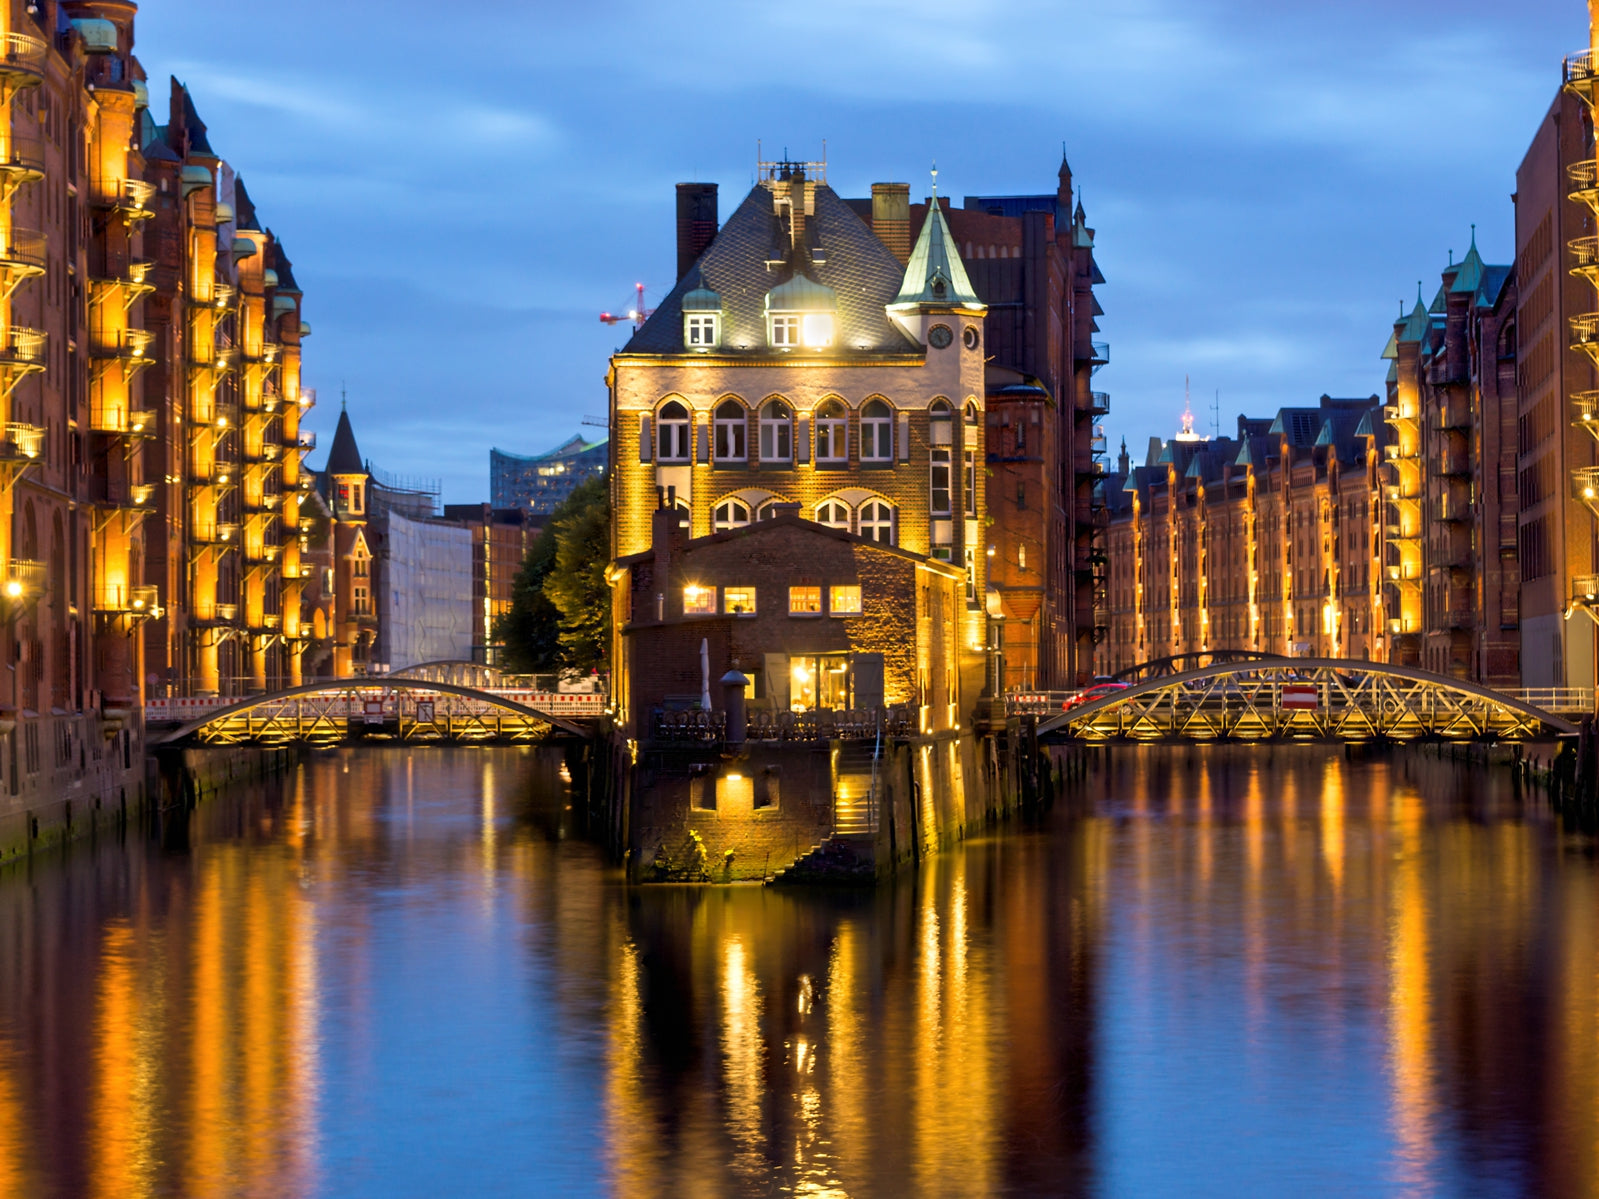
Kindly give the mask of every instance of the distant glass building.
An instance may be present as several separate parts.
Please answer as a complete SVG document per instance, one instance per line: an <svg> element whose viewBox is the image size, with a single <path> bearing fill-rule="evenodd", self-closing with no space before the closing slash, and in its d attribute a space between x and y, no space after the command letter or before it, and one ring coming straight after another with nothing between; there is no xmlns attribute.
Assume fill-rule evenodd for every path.
<svg viewBox="0 0 1599 1199"><path fill-rule="evenodd" d="M519 508L532 513L546 515L553 512L578 485L590 478L604 474L608 455L608 441L587 442L580 434L555 449L539 456L527 457L506 453L496 448L491 450L491 506L497 509Z"/></svg>

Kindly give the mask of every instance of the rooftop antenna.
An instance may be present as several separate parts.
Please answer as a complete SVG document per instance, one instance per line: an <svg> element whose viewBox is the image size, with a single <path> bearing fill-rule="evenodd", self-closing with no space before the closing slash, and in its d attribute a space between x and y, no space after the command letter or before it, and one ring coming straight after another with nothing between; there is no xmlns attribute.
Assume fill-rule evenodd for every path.
<svg viewBox="0 0 1599 1199"><path fill-rule="evenodd" d="M1219 389L1216 389L1211 408L1213 435L1214 438L1219 439L1220 435L1219 430Z"/></svg>
<svg viewBox="0 0 1599 1199"><path fill-rule="evenodd" d="M937 182L938 170L936 166L936 160L934 160L931 168L932 188L932 195L934 203L936 204L937 194Z"/></svg>
<svg viewBox="0 0 1599 1199"><path fill-rule="evenodd" d="M345 385L345 381L341 379L341 412L347 411L347 390Z"/></svg>

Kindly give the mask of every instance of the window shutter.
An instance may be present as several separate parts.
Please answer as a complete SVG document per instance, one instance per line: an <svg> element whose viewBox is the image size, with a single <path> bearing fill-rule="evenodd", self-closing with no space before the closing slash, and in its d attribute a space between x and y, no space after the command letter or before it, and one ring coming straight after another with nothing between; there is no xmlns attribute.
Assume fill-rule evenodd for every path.
<svg viewBox="0 0 1599 1199"><path fill-rule="evenodd" d="M651 462L653 445L652 439L651 416L645 415L640 418L639 462L646 463Z"/></svg>
<svg viewBox="0 0 1599 1199"><path fill-rule="evenodd" d="M696 460L702 464L708 463L710 459L710 427L708 423L701 422L696 425Z"/></svg>
<svg viewBox="0 0 1599 1199"><path fill-rule="evenodd" d="M907 462L910 457L910 442L909 413L901 412L898 417L898 452L897 457L900 462Z"/></svg>
<svg viewBox="0 0 1599 1199"><path fill-rule="evenodd" d="M810 421L808 417L800 416L797 421L795 456L795 461L800 464L809 463L811 450L810 437Z"/></svg>

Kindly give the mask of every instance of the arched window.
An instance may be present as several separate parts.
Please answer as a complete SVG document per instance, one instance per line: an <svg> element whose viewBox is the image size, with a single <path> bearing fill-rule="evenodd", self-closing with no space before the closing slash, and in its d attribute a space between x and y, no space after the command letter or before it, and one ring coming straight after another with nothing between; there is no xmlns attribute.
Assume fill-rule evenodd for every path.
<svg viewBox="0 0 1599 1199"><path fill-rule="evenodd" d="M793 422L792 411L784 401L773 399L763 406L760 415L760 458L762 462L790 462L793 456L792 436Z"/></svg>
<svg viewBox="0 0 1599 1199"><path fill-rule="evenodd" d="M979 423L979 410L974 400L968 400L963 408L964 422L967 425L975 425Z"/></svg>
<svg viewBox="0 0 1599 1199"><path fill-rule="evenodd" d="M715 457L718 462L747 461L747 413L742 404L735 400L726 400L715 409Z"/></svg>
<svg viewBox="0 0 1599 1199"><path fill-rule="evenodd" d="M836 399L829 399L818 405L815 411L816 449L815 459L819 463L841 463L848 460L848 426L847 413L843 405Z"/></svg>
<svg viewBox="0 0 1599 1199"><path fill-rule="evenodd" d="M929 407L930 435L930 444L948 446L952 444L953 411L949 403L942 399L937 399Z"/></svg>
<svg viewBox="0 0 1599 1199"><path fill-rule="evenodd" d="M880 400L871 400L863 408L861 414L861 460L869 462L886 462L892 460L893 446L893 415L888 405Z"/></svg>
<svg viewBox="0 0 1599 1199"><path fill-rule="evenodd" d="M713 532L720 532L750 524L750 511L746 504L736 499L729 499L716 506L713 512Z"/></svg>
<svg viewBox="0 0 1599 1199"><path fill-rule="evenodd" d="M672 400L662 407L659 414L659 432L658 459L663 462L675 462L688 461L690 457L689 424L689 414L684 404Z"/></svg>
<svg viewBox="0 0 1599 1199"><path fill-rule="evenodd" d="M756 521L763 521L773 519L779 514L777 509L779 505L785 503L782 499L774 497L762 503L756 511Z"/></svg>
<svg viewBox="0 0 1599 1199"><path fill-rule="evenodd" d="M829 500L817 506L815 517L817 523L833 528L849 531L851 522L849 506L838 500Z"/></svg>
<svg viewBox="0 0 1599 1199"><path fill-rule="evenodd" d="M863 538L892 545L895 541L894 530L894 510L887 502L876 500L869 500L860 509L859 533Z"/></svg>

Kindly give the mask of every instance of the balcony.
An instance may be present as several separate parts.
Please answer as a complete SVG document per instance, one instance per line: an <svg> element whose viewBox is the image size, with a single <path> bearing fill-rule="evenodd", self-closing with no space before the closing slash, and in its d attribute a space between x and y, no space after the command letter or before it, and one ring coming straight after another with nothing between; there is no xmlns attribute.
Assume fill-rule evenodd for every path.
<svg viewBox="0 0 1599 1199"><path fill-rule="evenodd" d="M275 633L280 630L282 622L281 614L275 613L262 613L256 619L251 621L250 626L251 631L257 633Z"/></svg>
<svg viewBox="0 0 1599 1199"><path fill-rule="evenodd" d="M1444 494L1438 498L1433 508L1433 515L1437 521L1449 523L1465 522L1470 519L1470 504L1450 494Z"/></svg>
<svg viewBox="0 0 1599 1199"><path fill-rule="evenodd" d="M233 624L237 619L238 607L236 603L213 602L209 604L201 603L195 605L193 619L196 623L212 625L217 624Z"/></svg>
<svg viewBox="0 0 1599 1199"><path fill-rule="evenodd" d="M125 403L118 405L109 405L102 402L91 406L90 421L90 431L107 435L139 439L153 437L155 433L155 414L147 410L129 408Z"/></svg>
<svg viewBox="0 0 1599 1199"><path fill-rule="evenodd" d="M192 539L196 545L209 547L230 545L238 541L238 525L230 522L217 522L209 524L196 526L192 534Z"/></svg>
<svg viewBox="0 0 1599 1199"><path fill-rule="evenodd" d="M1599 440L1599 389L1574 393L1571 397L1573 415L1572 424L1583 428L1592 436Z"/></svg>
<svg viewBox="0 0 1599 1199"><path fill-rule="evenodd" d="M1565 57L1563 65L1563 85L1592 107L1595 101L1595 85L1599 78L1599 59L1591 48Z"/></svg>
<svg viewBox="0 0 1599 1199"><path fill-rule="evenodd" d="M303 452L310 452L315 450L317 445L317 439L314 431L302 430L298 434L294 444ZM1103 449L1103 435L1101 434L1098 439Z"/></svg>
<svg viewBox="0 0 1599 1199"><path fill-rule="evenodd" d="M97 589L94 600L94 610L100 613L146 619L159 618L162 614L157 586L149 585L115 585Z"/></svg>
<svg viewBox="0 0 1599 1199"><path fill-rule="evenodd" d="M1573 603L1589 605L1599 604L1599 575L1572 576L1571 585L1571 599Z"/></svg>
<svg viewBox="0 0 1599 1199"><path fill-rule="evenodd" d="M1591 208L1599 206L1599 165L1592 158L1569 164L1567 170L1569 185L1568 198L1588 204Z"/></svg>
<svg viewBox="0 0 1599 1199"><path fill-rule="evenodd" d="M155 291L155 286L148 278L155 264L148 259L131 259L120 273L96 277L92 281L97 288L120 291L124 310L128 309L138 299Z"/></svg>
<svg viewBox="0 0 1599 1199"><path fill-rule="evenodd" d="M14 227L8 232L0 232L0 292L9 297L25 280L43 275L47 264L47 239L43 233Z"/></svg>
<svg viewBox="0 0 1599 1199"><path fill-rule="evenodd" d="M41 82L48 51L47 43L41 39L25 34L8 32L0 35L0 98L8 98L16 91L26 87L36 86Z"/></svg>
<svg viewBox="0 0 1599 1199"><path fill-rule="evenodd" d="M264 542L254 544L246 544L244 556L247 563L256 564L271 564L276 562L280 556L282 548L279 544Z"/></svg>
<svg viewBox="0 0 1599 1199"><path fill-rule="evenodd" d="M1433 427L1439 431L1466 430L1472 425L1469 408L1464 402L1446 403L1440 405L1436 410L1433 421Z"/></svg>
<svg viewBox="0 0 1599 1199"><path fill-rule="evenodd" d="M45 563L14 558L0 569L0 612L13 616L19 607L36 600L45 593L48 583L48 571Z"/></svg>
<svg viewBox="0 0 1599 1199"><path fill-rule="evenodd" d="M100 181L93 185L92 202L95 207L112 212L127 221L138 221L154 216L149 206L156 190L153 184L141 180L124 178Z"/></svg>
<svg viewBox="0 0 1599 1199"><path fill-rule="evenodd" d="M1470 468L1470 454L1463 450L1446 450L1439 451L1436 468L1438 474L1444 476L1467 476L1471 473Z"/></svg>
<svg viewBox="0 0 1599 1199"><path fill-rule="evenodd" d="M1570 273L1586 279L1591 285L1599 286L1599 236L1590 235L1570 240L1567 244L1572 257Z"/></svg>
<svg viewBox="0 0 1599 1199"><path fill-rule="evenodd" d="M1572 495L1587 505L1595 514L1599 516L1599 467L1586 467L1572 470Z"/></svg>
<svg viewBox="0 0 1599 1199"><path fill-rule="evenodd" d="M103 336L92 341L90 351L92 358L107 362L120 362L134 366L146 366L154 361L148 354L154 339L154 333L139 329L123 329L108 337Z"/></svg>
<svg viewBox="0 0 1599 1199"><path fill-rule="evenodd" d="M1089 404L1087 410L1091 416L1106 416L1110 410L1110 398L1107 392L1091 391L1089 399Z"/></svg>
<svg viewBox="0 0 1599 1199"><path fill-rule="evenodd" d="M39 458L42 452L46 431L44 427L10 421L0 428L0 462L31 462Z"/></svg>
<svg viewBox="0 0 1599 1199"><path fill-rule="evenodd" d="M9 200L22 186L43 179L45 172L44 140L36 136L12 133L7 136L0 130L0 200Z"/></svg>
<svg viewBox="0 0 1599 1199"><path fill-rule="evenodd" d="M1569 318L1570 348L1587 353L1595 362L1599 364L1599 313L1588 313Z"/></svg>
<svg viewBox="0 0 1599 1199"><path fill-rule="evenodd" d="M93 501L96 507L118 514L141 516L154 512L155 488L154 484L103 484L99 489L101 497Z"/></svg>

